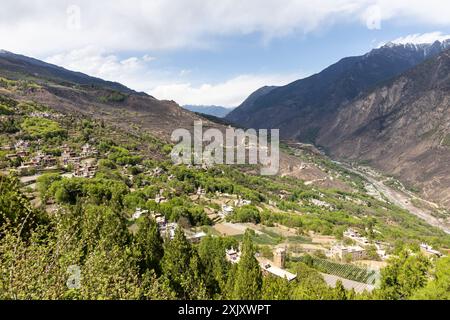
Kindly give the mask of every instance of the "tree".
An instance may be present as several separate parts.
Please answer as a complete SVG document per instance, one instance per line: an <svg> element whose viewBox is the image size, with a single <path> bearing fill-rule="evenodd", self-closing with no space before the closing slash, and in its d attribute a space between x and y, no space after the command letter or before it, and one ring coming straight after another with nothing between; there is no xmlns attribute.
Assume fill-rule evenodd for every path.
<svg viewBox="0 0 450 320"><path fill-rule="evenodd" d="M135 237L135 243L138 249L139 253L139 263L142 274L147 270L154 270L156 274L160 274L160 262L164 255L163 245L163 241L160 235L156 222L148 216L144 216L143 219L138 220L138 229L137 233Z"/></svg>
<svg viewBox="0 0 450 320"><path fill-rule="evenodd" d="M18 179L12 177L8 177L0 174L0 227L8 227L10 228L17 227L22 238L27 238L32 230L39 224L47 220L47 218L45 214L33 208L25 195L20 190ZM0 237L2 236L2 232L0 232Z"/></svg>
<svg viewBox="0 0 450 320"><path fill-rule="evenodd" d="M37 181L36 188L40 195L42 202L46 202L48 195L49 197L48 191L50 187L53 182L61 180L61 175L58 173L46 173L48 174L44 174L37 178Z"/></svg>
<svg viewBox="0 0 450 320"><path fill-rule="evenodd" d="M228 246L228 244L225 238L215 237L208 236L202 239L198 247L198 252L203 265L205 269L205 283L211 295L220 294L226 283L226 277L230 266L225 257L225 252Z"/></svg>
<svg viewBox="0 0 450 320"><path fill-rule="evenodd" d="M234 285L233 295L233 299L240 300L255 300L259 299L261 295L262 275L259 264L255 257L255 251L249 230L248 229L245 233L242 245L242 252L240 260L238 263Z"/></svg>
<svg viewBox="0 0 450 320"><path fill-rule="evenodd" d="M305 300L318 300L333 299L334 295L333 289L329 288L322 276L315 270L300 262L297 267L297 277L293 285L294 287L292 295L292 299Z"/></svg>
<svg viewBox="0 0 450 320"><path fill-rule="evenodd" d="M181 228L177 228L173 240L167 240L162 263L163 275L167 278L171 288L180 299L197 299L206 297L206 293L202 277L203 273L203 268L196 252L186 238Z"/></svg>
<svg viewBox="0 0 450 320"><path fill-rule="evenodd" d="M263 278L262 293L262 300L286 300L290 299L290 286L288 280L284 278L276 277L272 276L268 276Z"/></svg>
<svg viewBox="0 0 450 320"><path fill-rule="evenodd" d="M428 271L430 264L430 260L420 253L413 253L408 250L403 250L398 256L391 258L387 267L381 271L381 282L379 291L377 293L381 299L393 300L408 299L417 290L424 287L427 283Z"/></svg>
<svg viewBox="0 0 450 320"><path fill-rule="evenodd" d="M114 245L108 250L109 244L100 243L96 249L88 255L86 261L81 269L81 277L80 294L82 299L138 299L141 295L139 283L138 270L137 264L130 247Z"/></svg>
<svg viewBox="0 0 450 320"><path fill-rule="evenodd" d="M433 274L433 279L423 288L418 290L412 297L412 299L425 300L450 300L450 257L447 256L438 260Z"/></svg>
<svg viewBox="0 0 450 320"><path fill-rule="evenodd" d="M347 300L348 298L346 289L345 289L341 280L338 280L336 283L334 290L335 298L337 300Z"/></svg>

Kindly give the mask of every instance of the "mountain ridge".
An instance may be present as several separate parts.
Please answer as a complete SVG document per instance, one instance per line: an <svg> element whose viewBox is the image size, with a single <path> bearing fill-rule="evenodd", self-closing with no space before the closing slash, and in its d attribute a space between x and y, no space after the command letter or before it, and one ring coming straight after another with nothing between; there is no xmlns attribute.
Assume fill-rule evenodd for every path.
<svg viewBox="0 0 450 320"><path fill-rule="evenodd" d="M364 92L379 83L394 77L424 61L428 57L437 54L449 46L450 42L448 41L442 44L438 42L423 47L419 50L414 46L398 45L394 46L388 45L375 49L364 55L344 58L320 72L306 78L295 81L285 86L275 88L266 93L257 95L256 99L252 98L253 94L225 118L244 127L265 128L279 128L281 136L285 138L309 142L314 142L316 128L311 124L324 125L323 117L332 117L332 113Z"/></svg>

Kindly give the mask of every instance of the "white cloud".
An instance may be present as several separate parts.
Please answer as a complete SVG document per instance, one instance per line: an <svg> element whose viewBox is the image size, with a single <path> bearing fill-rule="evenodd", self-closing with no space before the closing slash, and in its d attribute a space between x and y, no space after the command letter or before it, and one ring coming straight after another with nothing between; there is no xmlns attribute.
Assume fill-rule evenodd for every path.
<svg viewBox="0 0 450 320"><path fill-rule="evenodd" d="M405 44L409 43L416 44L424 44L433 43L436 41L441 41L441 42L445 40L450 39L450 35L446 34L444 34L441 32L432 32L430 33L418 34L414 34L398 38L392 41L391 42L399 44Z"/></svg>
<svg viewBox="0 0 450 320"><path fill-rule="evenodd" d="M405 24L423 23L434 26L450 26L450 2L445 0L429 0L425 2L421 0L317 0L313 2L306 0L225 0L221 1L201 0L130 0L102 1L80 0L74 2L57 0L18 0L12 1L0 0L2 9L0 13L0 33L1 45L4 49L37 56L45 56L89 46L93 44L110 52L124 51L147 51L163 49L176 49L194 47L210 47L221 36L261 33L263 40L267 41L275 37L280 37L293 33L307 33L342 22L359 21L363 26L378 29L383 21L396 19Z"/></svg>
<svg viewBox="0 0 450 320"><path fill-rule="evenodd" d="M174 100L180 104L217 105L232 107L239 105L250 93L265 85L283 85L302 77L306 75L301 73L285 75L240 75L221 83L194 85L188 82L182 82L174 83L174 79L178 79L191 76L192 70L183 70L171 73L153 69L152 64L154 58L146 54L141 57L131 57L122 60L116 55L107 53L92 46L85 48L51 56L45 60L50 63L62 66L68 69L81 72L107 80L116 81L126 85L131 88L140 91L144 91L160 99Z"/></svg>
<svg viewBox="0 0 450 320"><path fill-rule="evenodd" d="M89 75L112 81L123 83L133 89L140 91L146 91L163 81L164 75L160 72L151 70L151 62L156 59L146 54L141 57L131 57L121 60L117 55L109 54L104 51L92 46L84 48L54 55L44 59L47 62L62 66L70 70L83 72Z"/></svg>
<svg viewBox="0 0 450 320"><path fill-rule="evenodd" d="M294 33L305 34L343 23L356 22L370 29L383 28L383 22L394 20L402 24L438 26L450 26L450 0L334 0L223 0L219 1L205 0L117 0L113 1L69 0L0 0L0 47L11 51L42 58L59 65L110 80L121 82L134 89L149 92L160 98L173 99L182 104L221 104L227 106L236 106L250 93L261 86L273 84L280 85L296 79L301 75L241 75L220 83L209 83L201 85L195 85L188 81L196 76L193 71L187 70L164 71L153 68L153 54L158 50L183 50L193 48L213 48L224 37L258 33L264 42ZM431 36L414 35L407 39L413 41L423 41ZM137 51L141 54L123 54ZM440 37L445 35L433 34Z"/></svg>
<svg viewBox="0 0 450 320"><path fill-rule="evenodd" d="M206 83L198 86L193 85L190 83L184 83L161 85L154 88L149 93L159 99L167 99L174 100L178 103L183 105L187 104L194 105L218 105L226 107L236 107L246 99L250 93L266 85L284 85L304 76L304 74L281 75L241 75L228 80L222 83L214 84L210 84Z"/></svg>

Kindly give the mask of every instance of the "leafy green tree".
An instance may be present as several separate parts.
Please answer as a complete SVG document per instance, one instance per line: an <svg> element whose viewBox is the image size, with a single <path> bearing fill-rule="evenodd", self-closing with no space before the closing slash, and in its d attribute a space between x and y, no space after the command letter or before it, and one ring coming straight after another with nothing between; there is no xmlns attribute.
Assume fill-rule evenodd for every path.
<svg viewBox="0 0 450 320"><path fill-rule="evenodd" d="M430 265L430 260L420 253L413 253L408 250L403 250L399 255L390 259L388 266L381 271L381 282L379 291L377 293L381 299L392 300L408 299L410 297L419 289L423 288L427 284L428 272Z"/></svg>
<svg viewBox="0 0 450 320"><path fill-rule="evenodd" d="M124 246L113 245L112 247L108 244L100 243L95 250L88 255L84 264L81 269L80 294L82 299L138 299L141 295L138 272L137 262L133 256L131 248Z"/></svg>
<svg viewBox="0 0 450 320"><path fill-rule="evenodd" d="M176 300L177 296L170 286L170 281L164 276L157 278L156 274L155 274L154 270L147 270L142 278L141 286L142 298L150 300Z"/></svg>
<svg viewBox="0 0 450 320"><path fill-rule="evenodd" d="M42 201L45 202L49 196L48 190L53 182L61 180L61 175L57 173L46 173L48 174L44 174L37 178L37 183L36 188L40 195Z"/></svg>
<svg viewBox="0 0 450 320"><path fill-rule="evenodd" d="M425 300L450 300L450 258L449 256L437 260L435 269L433 273L433 277L424 288L418 290L412 297L412 299Z"/></svg>
<svg viewBox="0 0 450 320"><path fill-rule="evenodd" d="M198 252L203 265L205 269L205 284L211 296L217 296L226 291L227 276L230 268L230 264L226 259L225 254L226 250L232 247L237 248L238 244L237 240L233 238L225 238L208 236L202 239L198 247Z"/></svg>
<svg viewBox="0 0 450 320"><path fill-rule="evenodd" d="M334 290L335 298L337 300L347 300L348 298L346 289L345 289L341 280L338 280L336 283Z"/></svg>
<svg viewBox="0 0 450 320"><path fill-rule="evenodd" d="M293 285L294 287L292 295L292 298L298 300L328 300L334 298L334 294L333 290L327 285L320 273L300 262L297 267L297 277Z"/></svg>
<svg viewBox="0 0 450 320"><path fill-rule="evenodd" d="M262 300L286 300L290 299L290 291L291 289L288 280L283 278L271 276L267 276L263 278L262 293Z"/></svg>
<svg viewBox="0 0 450 320"><path fill-rule="evenodd" d="M21 237L25 238L29 236L32 229L42 222L47 221L47 218L45 214L33 208L24 194L20 190L18 179L12 177L6 176L0 174L0 227L17 227ZM0 232L0 237L3 235Z"/></svg>

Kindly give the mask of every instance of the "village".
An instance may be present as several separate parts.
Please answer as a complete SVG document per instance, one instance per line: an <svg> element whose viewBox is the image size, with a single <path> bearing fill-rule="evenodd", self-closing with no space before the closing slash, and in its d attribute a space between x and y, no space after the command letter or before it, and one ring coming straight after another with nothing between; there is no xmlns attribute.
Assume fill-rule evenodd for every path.
<svg viewBox="0 0 450 320"><path fill-rule="evenodd" d="M270 275L292 281L297 278L294 265L299 262L311 261L330 287L334 287L339 280L346 289L360 293L374 290L378 284L381 269L386 266L392 250L392 243L367 238L367 229L346 228L339 237L332 235L325 235L309 230L301 232L296 228L277 223L268 225L253 221L240 222L236 218L236 213L250 208L258 214L266 212L285 214L287 210L293 216L310 214L307 210L303 211L295 209L280 209L280 204L292 198L292 193L283 189L277 190L276 196L268 199L264 202L256 202L238 194L218 191L208 192L206 188L200 186L187 195L191 202L202 206L211 222L210 225L196 226L186 225L177 221L171 221L161 212L138 206L128 215L131 232L136 232L136 221L147 215L156 222L161 237L166 241L173 239L177 228L182 229L187 239L193 244L199 244L206 236L219 237L231 237L241 241L246 230L250 230L258 250L255 256L264 275ZM56 173L65 178L74 178L93 179L99 170L99 161L109 155L98 152L95 140L76 145L63 143L56 148L61 152L50 152L41 146L45 145L41 139L32 142L18 138L14 143L1 146L8 160L19 165L4 168L4 172L15 172L24 186L34 190L39 177L46 173ZM146 179L165 179L169 183L177 179L174 174L161 166L147 167L139 163L132 166L127 164L119 166L118 170L133 185L130 189L133 193L150 184ZM317 196L297 201L299 205L330 213L338 211L336 205L328 201L326 195L320 191L314 190ZM158 190L152 200L157 205L162 205L169 201L174 190L166 185ZM240 246L224 251L227 260L232 264L238 263L241 256ZM434 258L442 256L441 252L426 243L420 243L420 250L425 254ZM347 195L338 197L342 200L361 206L368 206L367 202ZM186 169L205 172L213 166L205 163L194 165L187 165ZM137 170L144 179L139 180L140 187L135 188L136 175L129 171L131 167ZM35 112L33 117L50 118L51 114ZM47 207L52 212L58 207L52 204ZM305 186L313 186L315 181L306 181ZM302 168L306 168L306 164L302 164ZM374 228L375 233L381 233Z"/></svg>
<svg viewBox="0 0 450 320"><path fill-rule="evenodd" d="M88 143L84 144L79 152L73 151L66 143L60 147L62 151L60 156L56 156L51 154L46 154L40 150L32 152L29 141L20 140L11 146L5 146L1 149L11 152L6 155L6 158L13 161L19 159L21 164L17 167L8 169L16 173L21 177L20 179L24 184L33 186L39 176L44 173L49 172L61 172L64 177L72 177L93 178L98 168L96 158L98 154L97 149ZM39 141L36 143L39 145Z"/></svg>
<svg viewBox="0 0 450 320"><path fill-rule="evenodd" d="M377 241L371 241L357 230L350 228L343 232L343 239L339 240L331 236L321 236L311 232L304 237L309 241L295 241L298 237L297 232L281 225L276 225L272 227L265 227L255 223L245 223L233 222L229 219L237 209L252 205L252 201L236 195L217 192L213 195L207 193L205 189L199 187L190 197L193 202L205 202L210 204L208 217L214 222L210 227L200 227L182 228L189 241L194 244L200 243L201 239L209 235L216 236L228 236L240 238L248 228L255 233L257 239L261 239L262 248L265 248L265 254L257 253L256 257L263 273L286 279L290 282L298 276L289 269L290 262L308 255L317 256L334 263L333 268L344 268L351 265L366 271L373 275L362 282L339 276L340 272L334 272L331 268L328 273L322 272L325 281L333 288L339 279L346 289L360 292L373 290L376 286L380 271L386 264L390 244ZM25 185L34 187L37 179L44 172L61 172L62 177L94 178L98 168L97 161L99 153L95 147L88 143L82 145L78 152L64 144L60 146L61 156L56 156L39 151L31 152L29 143L20 139L12 146L2 148L11 152L7 155L8 159L21 158L22 162L16 169ZM170 221L162 214L137 207L129 220L135 221L146 215L155 220L159 231L163 239L173 239L176 229L181 226L176 222ZM239 262L241 253L239 247L226 250L226 259L231 263ZM325 201L313 198L310 204L331 211L335 210L332 205ZM438 257L442 254L427 244L422 243L421 250L428 255ZM266 204L260 204L258 210L268 209L274 211L278 210L276 200L271 200ZM164 195L166 190L161 189L154 198L155 204L162 204L168 200ZM167 173L162 168L156 167L145 173L149 176L157 177ZM284 200L289 194L281 189L279 197L280 201ZM208 166L204 164L190 167L199 170L207 170ZM171 173L167 178L169 181L175 178ZM133 175L128 175L129 180L133 180ZM319 193L320 198L324 196Z"/></svg>

